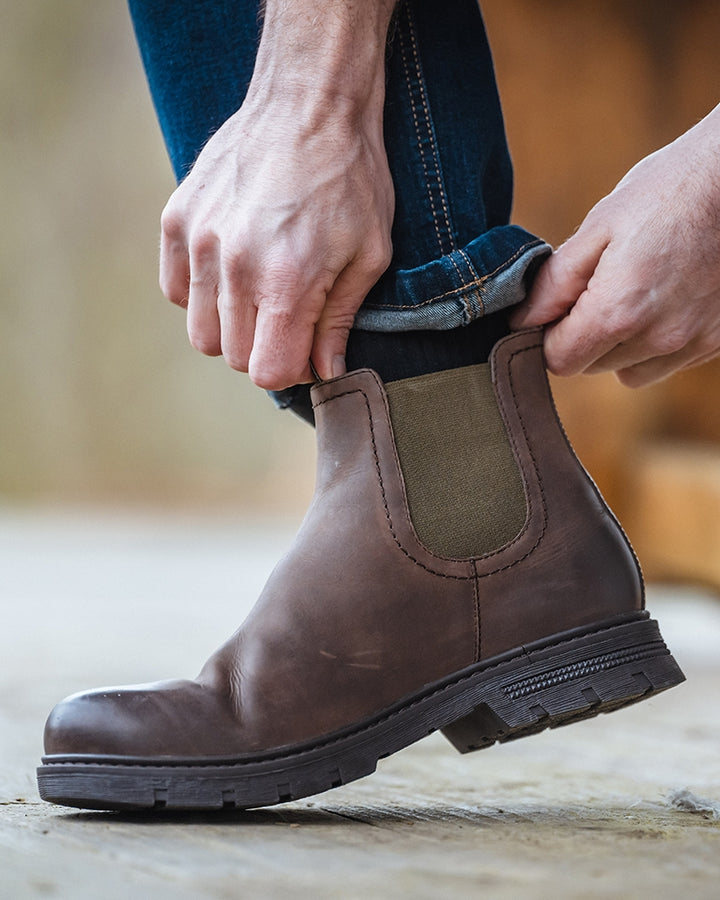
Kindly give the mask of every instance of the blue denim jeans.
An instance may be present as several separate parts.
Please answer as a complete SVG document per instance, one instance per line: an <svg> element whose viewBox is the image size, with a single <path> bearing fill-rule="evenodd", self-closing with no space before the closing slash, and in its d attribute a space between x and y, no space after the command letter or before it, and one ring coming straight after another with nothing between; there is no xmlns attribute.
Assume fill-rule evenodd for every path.
<svg viewBox="0 0 720 900"><path fill-rule="evenodd" d="M408 331L457 328L520 301L536 266L550 251L548 244L509 222L512 194L512 171L489 46L476 0L401 0L389 35L384 129L387 153L396 193L396 210L392 235L394 252L391 265L368 294L357 315L354 327L367 331ZM240 106L252 74L261 25L257 0L128 0L158 117L177 178L184 177L210 135Z"/></svg>

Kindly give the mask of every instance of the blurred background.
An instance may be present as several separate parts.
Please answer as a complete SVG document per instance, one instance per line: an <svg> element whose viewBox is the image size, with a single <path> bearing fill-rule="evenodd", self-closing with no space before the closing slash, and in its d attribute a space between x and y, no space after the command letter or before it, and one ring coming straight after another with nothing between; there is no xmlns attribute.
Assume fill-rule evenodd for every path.
<svg viewBox="0 0 720 900"><path fill-rule="evenodd" d="M0 249L0 378L0 500L6 507L102 505L250 513L256 511L299 514L312 490L314 445L311 431L289 413L278 413L266 397L221 361L200 356L186 342L183 313L166 303L157 288L158 220L174 184L148 96L125 4L51 0L27 3L0 0L3 22L0 57L0 190L5 210ZM557 244L636 161L690 127L720 100L720 5L712 0L485 0L483 7L494 50L516 170L515 221ZM618 386L611 375L553 383L564 421L581 457L630 531L650 578L720 583L720 365L712 363L648 390L632 392Z"/></svg>
<svg viewBox="0 0 720 900"><path fill-rule="evenodd" d="M157 253L160 213L174 183L151 106L125 2L98 3L52 0L22 4L1 0L3 26L0 175L5 217L0 253L0 327L3 338L0 467L0 495L11 500L168 504L246 505L293 502L293 483L312 480L312 434L291 416L278 414L264 395L218 360L209 360L192 351L185 337L184 314L166 302L157 287Z"/></svg>
<svg viewBox="0 0 720 900"><path fill-rule="evenodd" d="M576 229L591 206L609 192L635 161L666 144L693 125L720 101L720 57L715 46L720 29L720 5L712 0L579 0L488 0L482 4L494 51L516 173L515 220L557 245ZM629 532L649 579L703 583L720 590L720 361L715 361L645 390L631 391L620 386L612 375L552 381L562 420L580 456Z"/></svg>

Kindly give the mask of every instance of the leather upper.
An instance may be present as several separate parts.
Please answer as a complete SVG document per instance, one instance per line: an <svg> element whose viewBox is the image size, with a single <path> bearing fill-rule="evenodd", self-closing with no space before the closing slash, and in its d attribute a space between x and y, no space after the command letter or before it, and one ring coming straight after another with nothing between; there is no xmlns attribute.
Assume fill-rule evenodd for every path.
<svg viewBox="0 0 720 900"><path fill-rule="evenodd" d="M373 371L363 369L313 388L318 444L317 482L313 500L291 551L279 562L248 619L206 664L196 681L102 690L73 696L56 707L46 725L46 753L164 758L237 756L308 741L368 718L431 683L504 650L643 607L643 587L637 563L623 533L568 444L554 410L543 363L541 331L512 334L497 344L491 362L495 393L522 476L527 505L526 525L510 543L480 558L452 559L435 556L419 542L410 520L384 387Z"/></svg>

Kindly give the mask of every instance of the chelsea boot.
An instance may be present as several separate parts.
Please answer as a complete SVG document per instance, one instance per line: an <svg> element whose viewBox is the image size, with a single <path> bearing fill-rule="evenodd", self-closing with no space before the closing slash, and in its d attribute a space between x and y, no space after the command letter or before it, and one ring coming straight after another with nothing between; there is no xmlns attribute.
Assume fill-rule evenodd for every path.
<svg viewBox="0 0 720 900"><path fill-rule="evenodd" d="M506 336L495 346L489 363L383 385L373 371L361 369L312 388L318 445L317 481L313 500L292 548L275 569L250 616L194 679L82 692L58 704L46 724L44 761L37 774L42 798L59 804L96 809L149 808L203 809L260 807L320 792L372 773L381 759L439 729L462 752L624 706L682 682L683 676L646 611L640 570L625 535L571 449L556 416L544 368L540 330Z"/></svg>

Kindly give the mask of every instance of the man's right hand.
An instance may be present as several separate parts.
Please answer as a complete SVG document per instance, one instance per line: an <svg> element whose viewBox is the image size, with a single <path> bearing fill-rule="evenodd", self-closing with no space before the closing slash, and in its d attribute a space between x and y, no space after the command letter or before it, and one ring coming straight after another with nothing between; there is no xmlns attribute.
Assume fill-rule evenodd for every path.
<svg viewBox="0 0 720 900"><path fill-rule="evenodd" d="M650 384L686 368L720 355L720 106L682 136L637 164L588 214L578 229L542 266L528 298L511 317L513 328L545 325L544 349L549 370L560 375L614 371L624 385L636 387Z"/></svg>

